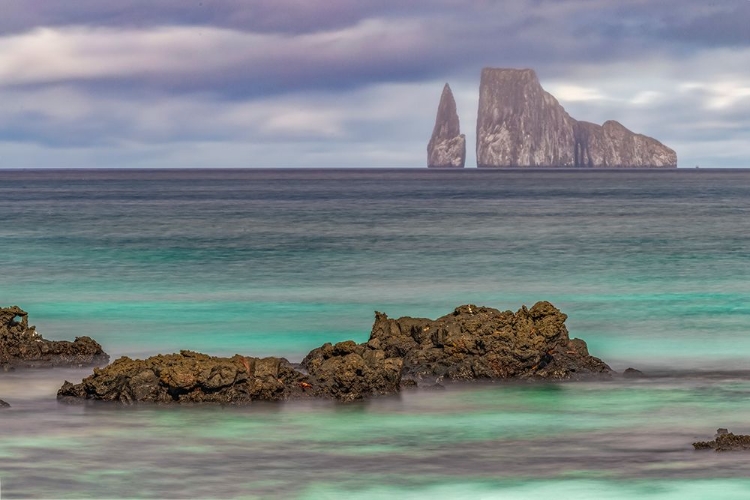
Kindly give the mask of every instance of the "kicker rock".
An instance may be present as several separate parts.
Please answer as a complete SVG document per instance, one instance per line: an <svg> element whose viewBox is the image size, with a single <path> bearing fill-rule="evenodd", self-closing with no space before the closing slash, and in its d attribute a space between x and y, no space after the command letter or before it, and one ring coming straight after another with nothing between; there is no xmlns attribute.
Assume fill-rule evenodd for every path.
<svg viewBox="0 0 750 500"><path fill-rule="evenodd" d="M446 82L441 96L433 132L427 148L428 156L428 167L441 168L463 168L465 164L466 150L465 136L460 133L460 126L454 97L448 84Z"/></svg>
<svg viewBox="0 0 750 500"><path fill-rule="evenodd" d="M552 95L543 90L534 71L530 70L483 68L481 76L476 139L477 167L549 167L553 166L574 167L575 122Z"/></svg>
<svg viewBox="0 0 750 500"><path fill-rule="evenodd" d="M582 121L577 123L576 135L575 166L604 168L613 167L676 167L677 163L676 153L656 140L647 136L633 133L618 122L610 120L606 122L602 126Z"/></svg>
<svg viewBox="0 0 750 500"><path fill-rule="evenodd" d="M552 95L543 90L534 70L484 68L481 77L477 125L477 167L585 167L598 168L621 167L676 167L677 159L674 151L652 138L632 132L617 122L608 121L602 126L573 119Z"/></svg>

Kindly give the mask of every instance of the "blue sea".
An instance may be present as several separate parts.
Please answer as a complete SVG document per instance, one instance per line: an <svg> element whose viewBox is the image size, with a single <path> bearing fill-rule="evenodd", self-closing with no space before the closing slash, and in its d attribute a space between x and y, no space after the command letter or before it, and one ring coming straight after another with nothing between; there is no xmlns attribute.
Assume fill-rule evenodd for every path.
<svg viewBox="0 0 750 500"><path fill-rule="evenodd" d="M61 369L0 373L0 397L13 407L0 413L0 497L4 498L260 498L713 499L750 499L750 458L745 454L694 452L691 442L711 439L719 426L750 434L750 170L481 170L441 171L422 169L214 170L0 170L0 306L19 305L46 339L92 336L113 356L141 357L190 349L216 355L282 355L295 362L326 341L367 340L376 310L399 316L439 317L466 303L513 310L547 299L567 314L570 336L585 339L591 352L619 371L635 366L650 378L568 383L504 383L450 386L443 391L413 391L360 403L294 402L233 407L202 406L174 407L58 404L54 395L65 379L77 383L92 370Z"/></svg>

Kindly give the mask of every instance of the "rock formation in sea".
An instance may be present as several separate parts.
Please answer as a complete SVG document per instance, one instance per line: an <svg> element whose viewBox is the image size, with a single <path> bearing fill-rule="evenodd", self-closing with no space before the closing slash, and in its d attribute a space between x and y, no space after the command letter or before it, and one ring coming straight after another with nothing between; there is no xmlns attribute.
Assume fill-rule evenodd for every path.
<svg viewBox="0 0 750 500"><path fill-rule="evenodd" d="M534 71L530 69L483 68L481 76L476 136L477 167L587 167L591 168L634 167L677 167L676 153L655 139L634 133L615 121L607 121L602 126L573 119L552 95L543 89Z"/></svg>
<svg viewBox="0 0 750 500"><path fill-rule="evenodd" d="M137 360L124 357L103 368L94 368L94 373L77 385L66 381L57 394L62 401L99 400L123 402L190 403L209 402L231 404L316 397L348 401L395 393L403 387L428 386L447 381L522 379L563 380L610 376L612 371L603 361L590 355L583 339L570 339L564 323L567 317L548 302L539 302L529 309L523 306L517 313L472 305L460 306L451 313L436 320L406 317L391 319L382 313L378 313L368 342L359 344L352 341L324 345L311 351L298 366L283 358L256 358L237 355L230 358L214 357L189 351Z"/></svg>
<svg viewBox="0 0 750 500"><path fill-rule="evenodd" d="M589 355L586 343L579 339L570 339L564 323L568 317L548 302L542 300L529 309L524 306L516 313L471 305L460 306L451 313L436 320L413 318L390 319L385 315L378 312L368 345L385 351L386 356L403 358L402 378L431 383L437 380L512 379L549 379L560 380L602 376L609 376L613 371L599 359Z"/></svg>
<svg viewBox="0 0 750 500"><path fill-rule="evenodd" d="M0 400L0 410L5 408L9 408L11 406L8 403L2 400Z"/></svg>
<svg viewBox="0 0 750 500"><path fill-rule="evenodd" d="M37 332L35 326L28 326L28 314L17 306L12 306L5 308L0 308L0 369L7 370L17 368L43 368L59 366L80 367L105 364L109 362L109 357L97 342L86 336L76 338L73 342L67 341L53 341L45 339Z"/></svg>
<svg viewBox="0 0 750 500"><path fill-rule="evenodd" d="M460 125L455 100L449 85L446 83L443 90L438 108L434 129L427 148L428 158L428 167L439 168L463 168L465 164L466 150L466 144L465 135L460 133Z"/></svg>
<svg viewBox="0 0 750 500"><path fill-rule="evenodd" d="M750 435L736 435L723 428L718 429L714 440L706 442L696 442L692 444L696 450L703 450L712 449L718 452L721 451L745 451L750 450Z"/></svg>

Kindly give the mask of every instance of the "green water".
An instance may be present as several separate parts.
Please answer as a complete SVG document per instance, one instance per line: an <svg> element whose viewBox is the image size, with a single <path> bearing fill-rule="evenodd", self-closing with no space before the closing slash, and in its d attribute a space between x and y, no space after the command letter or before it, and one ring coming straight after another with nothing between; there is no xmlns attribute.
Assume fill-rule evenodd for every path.
<svg viewBox="0 0 750 500"><path fill-rule="evenodd" d="M4 171L0 195L0 304L22 306L44 337L55 339L92 335L111 355L145 356L188 348L213 354L284 355L294 362L325 341L367 340L375 309L391 315L438 317L467 302L510 310L548 299L567 314L570 335L587 340L590 351L620 370L632 365L653 375L646 380L553 385L503 384L404 394L357 404L259 404L244 408L59 406L53 397L64 380L79 381L89 371L61 370L0 374L0 397L13 406L0 414L0 477L3 497L82 498L385 498L750 498L747 467L738 455L693 452L692 441L710 439L718 426L749 434L750 368L750 171L539 171L532 172L324 171Z"/></svg>

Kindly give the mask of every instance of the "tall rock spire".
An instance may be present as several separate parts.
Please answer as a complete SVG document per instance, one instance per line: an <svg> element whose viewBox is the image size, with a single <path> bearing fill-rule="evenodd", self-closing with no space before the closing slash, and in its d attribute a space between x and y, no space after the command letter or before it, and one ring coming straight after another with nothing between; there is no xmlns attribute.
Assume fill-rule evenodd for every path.
<svg viewBox="0 0 750 500"><path fill-rule="evenodd" d="M433 132L427 148L428 158L428 167L439 168L463 168L465 164L466 150L466 143L465 136L460 133L460 127L455 100L449 85L446 82L441 96Z"/></svg>

